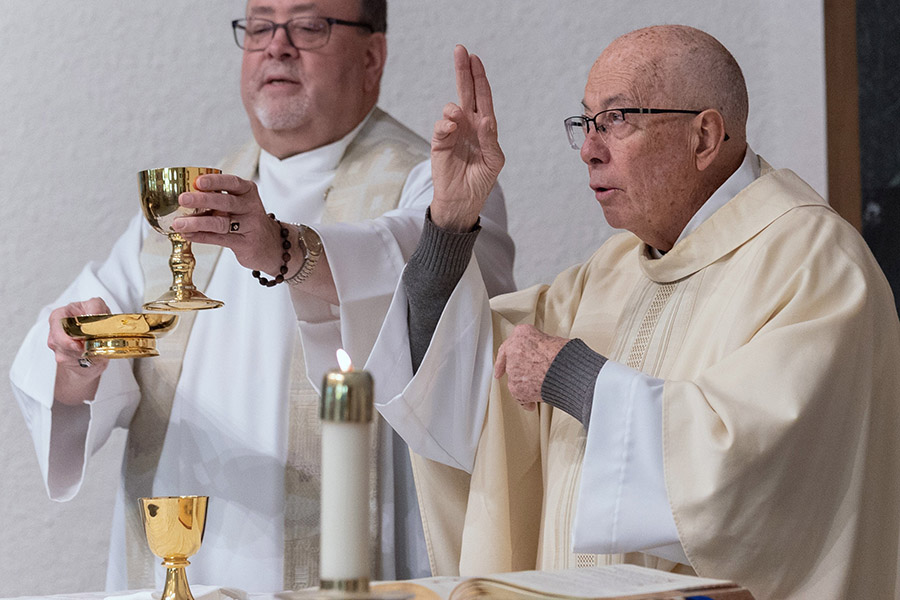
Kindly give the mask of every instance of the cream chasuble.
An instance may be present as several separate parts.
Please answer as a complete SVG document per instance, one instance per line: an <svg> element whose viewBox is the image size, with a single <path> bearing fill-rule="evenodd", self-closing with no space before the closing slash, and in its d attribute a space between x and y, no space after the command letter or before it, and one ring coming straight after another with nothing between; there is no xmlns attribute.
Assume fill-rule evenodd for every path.
<svg viewBox="0 0 900 600"><path fill-rule="evenodd" d="M319 506L321 451L317 390L308 382L299 336L295 336L294 357L291 362L287 465L285 475L285 494L284 589L298 589L318 584ZM428 144L382 111L376 110L347 148L331 185L326 192L322 223L349 222L373 219L396 207L411 169L428 157ZM174 332L158 340L159 358L137 360L136 375L144 394L130 426L123 472L127 499L150 495L170 416L185 349L196 313L184 314ZM129 588L152 587L155 559L147 547L136 502L126 502L126 542ZM141 262L147 282L145 295L149 300L172 283L166 259L171 244L162 236L152 236L146 240ZM200 289L205 288L220 253L220 248L194 244L193 250L198 259L193 280ZM223 171L249 179L256 175L259 148L252 144L223 166ZM372 510L371 537L378 540L377 470L375 464L377 435L373 432L370 505ZM376 557L373 553L373 572L378 573Z"/></svg>
<svg viewBox="0 0 900 600"><path fill-rule="evenodd" d="M900 406L900 327L887 282L859 235L792 172L763 166L763 174L660 259L651 259L646 247L629 233L612 237L590 260L561 274L553 284L494 298L491 316L479 311L481 296L458 286L431 341L437 365L414 390L384 390L376 399L379 410L417 453L413 465L435 573L475 574L509 570L562 568L593 562L634 562L736 580L761 599L896 598L900 533ZM621 486L623 474L597 480L605 456L628 457L630 445L592 437L598 402L634 402L633 396L597 398L588 435L574 418L541 404L537 412L525 412L490 375L491 355L471 346L476 337L494 351L518 323L529 323L552 335L581 339L621 369L664 380L662 446L665 484L680 542L691 565L677 565L638 553L615 535L615 515L601 516L613 529L582 536L596 541L573 547L573 529L583 513L610 510L590 502L589 486ZM383 378L400 378L404 366L381 355L381 338L367 367ZM456 432L440 410L459 402ZM641 511L640 502L614 506L614 511ZM474 461L464 449L475 430ZM463 280L478 284L471 265ZM429 368L427 355L415 378ZM441 377L458 372L456 382Z"/></svg>

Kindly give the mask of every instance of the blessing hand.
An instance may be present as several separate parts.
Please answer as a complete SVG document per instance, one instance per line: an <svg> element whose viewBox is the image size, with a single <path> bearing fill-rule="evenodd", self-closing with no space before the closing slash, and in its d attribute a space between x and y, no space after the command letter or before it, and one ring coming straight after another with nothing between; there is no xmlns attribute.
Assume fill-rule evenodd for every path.
<svg viewBox="0 0 900 600"><path fill-rule="evenodd" d="M513 397L527 410L535 410L538 402L542 401L541 388L545 377L554 359L569 339L548 335L529 325L517 325L513 332L500 346L494 368L494 377L498 379L507 374L507 386Z"/></svg>
<svg viewBox="0 0 900 600"><path fill-rule="evenodd" d="M493 110L491 89L481 60L475 55L470 55L463 45L457 45L454 50L454 58L459 105L450 102L443 108L443 118L437 121L434 127L431 152L434 187L434 198L431 205L431 217L435 224L442 228L458 232L468 231L473 227L505 161L504 156L497 139L497 125Z"/></svg>

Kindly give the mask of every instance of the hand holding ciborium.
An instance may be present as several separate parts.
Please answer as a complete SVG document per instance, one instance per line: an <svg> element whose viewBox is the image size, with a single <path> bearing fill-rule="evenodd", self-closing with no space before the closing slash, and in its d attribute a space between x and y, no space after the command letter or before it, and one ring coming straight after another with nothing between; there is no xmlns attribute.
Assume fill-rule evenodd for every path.
<svg viewBox="0 0 900 600"><path fill-rule="evenodd" d="M191 563L186 559L195 554L201 546L205 526L208 496L177 496L175 497L151 497L139 499L143 524L150 550L157 556L163 559L162 565L167 567L166 578L161 600L193 600L185 573L185 567Z"/></svg>
<svg viewBox="0 0 900 600"><path fill-rule="evenodd" d="M173 277L173 285L157 300L142 305L145 310L162 311L198 310L221 307L223 302L209 298L194 286L192 276L196 262L191 250L191 243L170 227L177 217L195 214L196 210L180 206L178 199L182 192L196 191L194 183L199 175L221 173L219 169L198 167L170 167L142 171L138 174L142 209L145 217L156 231L168 236L173 246L169 262Z"/></svg>

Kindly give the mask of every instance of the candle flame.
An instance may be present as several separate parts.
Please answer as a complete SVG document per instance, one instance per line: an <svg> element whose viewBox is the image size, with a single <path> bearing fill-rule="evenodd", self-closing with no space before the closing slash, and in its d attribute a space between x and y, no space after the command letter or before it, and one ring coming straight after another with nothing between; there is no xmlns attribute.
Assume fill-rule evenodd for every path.
<svg viewBox="0 0 900 600"><path fill-rule="evenodd" d="M341 370L344 372L350 371L353 369L351 359L348 353L342 349L338 349L336 355L337 353L337 360Z"/></svg>

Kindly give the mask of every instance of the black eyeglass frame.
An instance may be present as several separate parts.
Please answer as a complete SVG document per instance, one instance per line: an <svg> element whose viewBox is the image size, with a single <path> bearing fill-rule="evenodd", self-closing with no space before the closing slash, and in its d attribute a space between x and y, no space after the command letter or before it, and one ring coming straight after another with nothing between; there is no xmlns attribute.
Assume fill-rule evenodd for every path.
<svg viewBox="0 0 900 600"><path fill-rule="evenodd" d="M367 29L370 33L374 33L374 29L372 25L368 23L355 21L351 21L329 17L313 17L306 16L302 17L296 17L285 22L279 23L264 18L254 17L250 19L236 19L231 22L235 42L237 46L243 50L250 52L262 51L266 48L248 49L240 43L238 30L241 29L246 33L247 29L246 25L249 20L262 21L272 24L271 36L269 43L273 40L279 28L284 30L289 43L292 47L298 50L312 50L326 45L330 39L331 30L334 25L341 25ZM323 44L310 47L300 47L295 44L292 38L288 27L291 22L298 20L307 20L309 19L316 19L324 21L328 24L328 28Z"/></svg>
<svg viewBox="0 0 900 600"><path fill-rule="evenodd" d="M612 112L617 112L621 114L624 121L625 119L625 114L665 114L669 113L698 115L705 111L701 110L671 109L648 108L614 108L601 111L590 117L584 115L580 115L567 118L564 121L568 136L570 122L579 121L586 130L586 135L591 131L587 123L593 123L596 132L600 132L596 120L600 115ZM570 134L569 137L570 145L575 149L579 149L575 144L574 140ZM728 141L729 137L726 133L723 141Z"/></svg>

